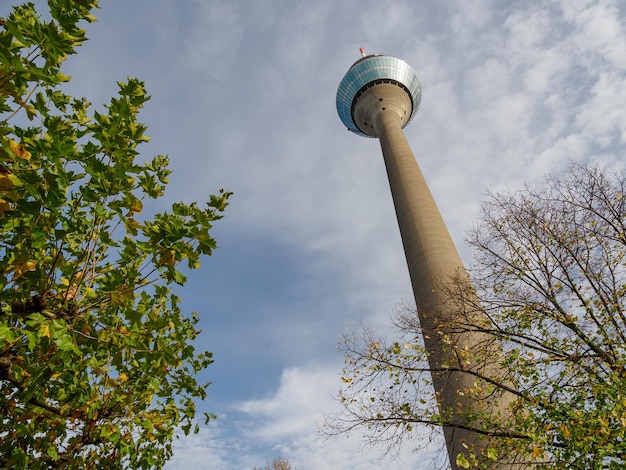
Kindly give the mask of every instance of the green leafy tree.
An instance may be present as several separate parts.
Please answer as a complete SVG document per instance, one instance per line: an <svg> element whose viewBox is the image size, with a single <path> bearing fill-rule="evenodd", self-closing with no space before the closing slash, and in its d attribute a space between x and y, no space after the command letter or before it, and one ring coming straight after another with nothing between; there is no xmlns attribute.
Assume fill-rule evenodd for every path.
<svg viewBox="0 0 626 470"><path fill-rule="evenodd" d="M494 394L504 389L518 397L513 405L516 422L506 433L494 433L486 454L493 459L512 454L526 456L525 465L537 468L586 469L618 469L626 466L626 174L575 165L561 178L549 177L542 188L525 187L521 192L495 194L484 204L481 219L469 237L476 261L472 271L472 286L459 279L449 291L450 298L472 298L475 290L480 302L471 307L487 313L487 321L475 322L470 311L455 318L455 331L483 332L503 346L504 354L500 369L508 372L507 377L481 376L480 370L471 372L492 385ZM431 429L450 425L439 414L431 384L426 352L420 339L426 333L420 326L413 308L404 308L395 318L400 335L397 339L382 338L366 327L362 333L345 336L340 345L347 359L340 398L346 411L328 421L329 434L363 428L369 443L381 445L389 453ZM461 468L474 468L476 463L462 456L454 463ZM485 356L485 364L494 359ZM490 468L488 461L480 466Z"/></svg>
<svg viewBox="0 0 626 470"><path fill-rule="evenodd" d="M31 4L16 6L0 26L0 468L160 468L172 453L171 439L179 427L187 434L197 427L195 401L205 398L207 384L197 383L196 375L213 361L210 352L197 352L192 344L199 332L197 315L185 316L171 287L186 282L180 267L199 268L201 255L210 255L216 244L209 231L226 206L229 192L210 197L207 205L175 203L170 210L150 217L141 215L145 201L162 197L169 174L167 158L162 156L140 163L136 147L147 140L145 126L136 119L147 97L143 84L134 78L119 84L119 94L101 111L91 111L87 100L66 95L59 86L70 79L61 72L60 65L86 38L80 22L95 20L91 14L97 0L48 0L51 20L42 21Z"/></svg>

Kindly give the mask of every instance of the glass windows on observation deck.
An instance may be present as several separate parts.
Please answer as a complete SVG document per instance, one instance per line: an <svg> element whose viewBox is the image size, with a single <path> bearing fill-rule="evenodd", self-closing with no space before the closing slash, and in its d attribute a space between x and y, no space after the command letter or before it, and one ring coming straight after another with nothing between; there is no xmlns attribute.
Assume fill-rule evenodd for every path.
<svg viewBox="0 0 626 470"><path fill-rule="evenodd" d="M352 113L353 102L361 90L369 83L387 79L401 86L410 94L413 106L412 112L407 122L413 117L419 107L421 100L421 87L415 71L405 62L394 57L378 55L380 56L367 56L359 60L351 67L342 80L337 91L336 103L339 116L348 129L360 135L366 135L359 131L353 120Z"/></svg>

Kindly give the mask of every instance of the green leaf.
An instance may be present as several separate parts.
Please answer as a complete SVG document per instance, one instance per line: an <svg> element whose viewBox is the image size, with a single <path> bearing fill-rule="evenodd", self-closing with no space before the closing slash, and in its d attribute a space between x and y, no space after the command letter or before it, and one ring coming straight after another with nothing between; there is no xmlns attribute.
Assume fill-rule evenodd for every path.
<svg viewBox="0 0 626 470"><path fill-rule="evenodd" d="M460 453L456 455L456 465L462 468L470 468L470 463L469 461L464 454Z"/></svg>
<svg viewBox="0 0 626 470"><path fill-rule="evenodd" d="M497 450L493 447L487 447L485 450L485 454L488 459L496 461L498 457L498 454Z"/></svg>
<svg viewBox="0 0 626 470"><path fill-rule="evenodd" d="M16 335L13 329L10 327L5 323L1 324L0 325L0 340L5 342L7 343L11 343L16 340Z"/></svg>
<svg viewBox="0 0 626 470"><path fill-rule="evenodd" d="M27 344L28 350L32 352L34 350L37 343L37 336L33 331L25 330L23 332L26 336L27 340Z"/></svg>
<svg viewBox="0 0 626 470"><path fill-rule="evenodd" d="M173 277L174 282L175 282L180 285L184 285L187 279L187 277L182 273L180 271L174 270Z"/></svg>
<svg viewBox="0 0 626 470"><path fill-rule="evenodd" d="M80 355L80 352L76 346L72 337L68 332L63 332L62 334L56 335L53 339L54 343L60 350L65 351L72 351Z"/></svg>

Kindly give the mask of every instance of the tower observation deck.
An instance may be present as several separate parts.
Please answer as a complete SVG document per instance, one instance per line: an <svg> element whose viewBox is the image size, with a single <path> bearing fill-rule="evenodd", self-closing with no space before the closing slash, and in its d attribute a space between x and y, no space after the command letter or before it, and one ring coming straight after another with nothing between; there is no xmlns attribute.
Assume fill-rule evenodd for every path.
<svg viewBox="0 0 626 470"><path fill-rule="evenodd" d="M361 136L378 137L374 127L374 115L377 111L394 110L399 114L402 128L407 125L416 113L421 103L421 87L416 72L405 62L397 58L381 55L369 55L360 59L351 67L342 80L338 89L336 103L339 116L347 129ZM367 91L376 87L373 100L365 110L363 104L368 96ZM388 85L382 87L378 85Z"/></svg>
<svg viewBox="0 0 626 470"><path fill-rule="evenodd" d="M451 467L457 470L457 456L462 453L470 460L474 454L488 468L523 470L527 468L524 457L502 457L496 462L483 460L482 453L491 444L486 436L493 435L494 428L507 429L515 395L503 389L494 391L492 386L477 377L488 377L494 381L502 380L510 390L515 387L501 378L506 375L501 369L502 353L496 341L485 333L459 328L463 324L485 324L487 320L471 288L461 259L404 134L403 129L415 115L421 103L422 91L416 72L405 61L385 55L367 55L356 61L341 80L336 97L337 112L346 128L357 135L379 139L384 159L416 304L417 312L427 351ZM470 287L458 299L451 298L451 292L460 286L459 281Z"/></svg>

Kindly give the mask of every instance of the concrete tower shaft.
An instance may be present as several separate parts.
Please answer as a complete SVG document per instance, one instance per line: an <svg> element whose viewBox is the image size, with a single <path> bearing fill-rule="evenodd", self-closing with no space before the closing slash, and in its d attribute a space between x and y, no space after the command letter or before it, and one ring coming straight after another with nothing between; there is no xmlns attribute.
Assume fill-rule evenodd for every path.
<svg viewBox="0 0 626 470"><path fill-rule="evenodd" d="M479 380L480 375L502 381L511 389L515 388L503 378L507 375L500 368L503 353L492 337L460 326L469 323L479 324L487 320L468 281L462 261L402 129L414 116L421 101L421 89L415 71L403 61L388 56L367 56L356 62L349 70L340 85L337 94L337 108L340 117L348 129L359 135L378 138L381 145L415 299L420 325L423 332L440 413L447 425L443 429L452 468L457 470L456 457L461 454L475 453L481 461L481 453L489 445L488 434L508 431L511 405L515 398L514 393L492 390L489 383ZM523 459L505 457L496 462L482 461L489 468L521 470L527 468ZM466 286L460 296L451 294L460 287Z"/></svg>
<svg viewBox="0 0 626 470"><path fill-rule="evenodd" d="M481 314L475 310L478 303L471 292L465 292L467 304L454 297L455 283L467 278L461 259L431 193L400 126L400 119L395 111L384 110L377 114L374 127L379 138L384 158L402 240L424 342L427 350L432 379L441 415L450 425L443 428L447 448L453 470L458 468L456 462L458 454L467 454L468 450L478 455L489 445L488 439L466 428L488 429L484 420L469 416L495 416L499 409L505 409L514 399L513 395L500 396L498 401L484 399L491 393L477 389L477 379L474 371L488 377L500 376L492 361L500 357L499 351L493 349L493 341L486 335L464 330L458 325L476 319Z"/></svg>

